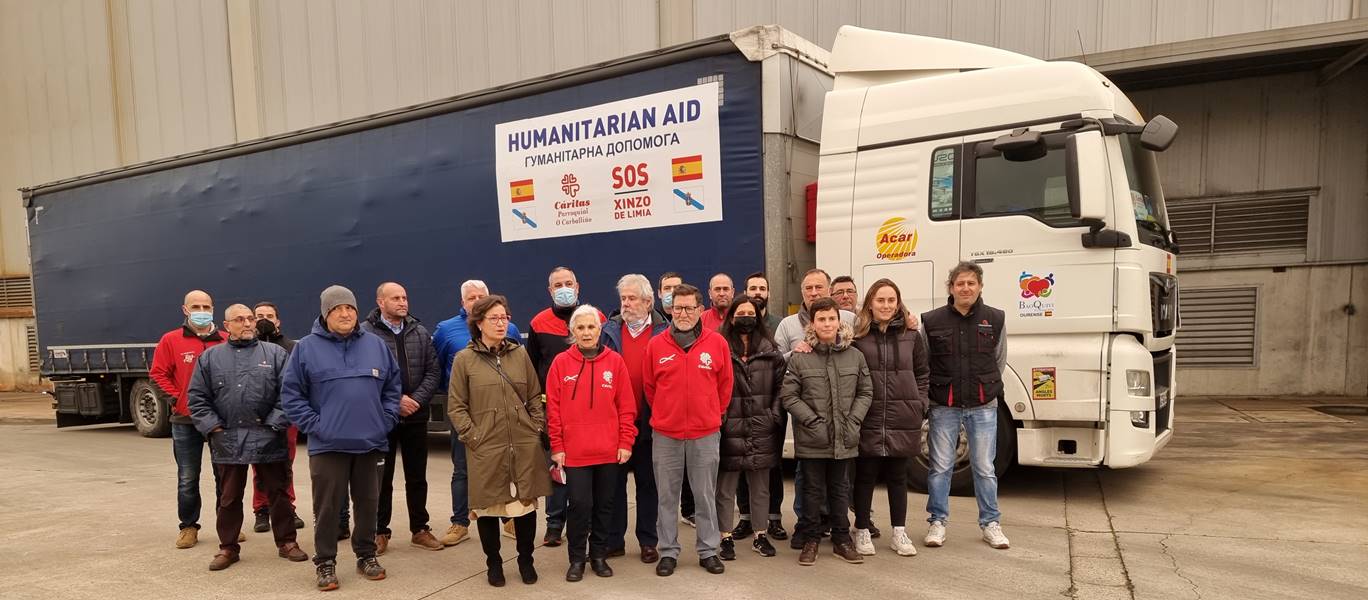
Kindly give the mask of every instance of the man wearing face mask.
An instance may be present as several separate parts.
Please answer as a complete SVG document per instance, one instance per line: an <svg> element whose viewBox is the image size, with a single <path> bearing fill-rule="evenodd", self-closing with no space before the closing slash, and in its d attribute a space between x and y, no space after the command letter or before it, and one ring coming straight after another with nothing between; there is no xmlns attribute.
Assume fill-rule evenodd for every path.
<svg viewBox="0 0 1368 600"><path fill-rule="evenodd" d="M278 309L275 304L269 301L261 301L254 306L254 313L257 319L257 336L259 340L273 343L280 346L288 352L292 351L297 342L284 334L279 317Z"/></svg>
<svg viewBox="0 0 1368 600"><path fill-rule="evenodd" d="M296 342L286 337L280 327L277 305L267 300L256 304L252 310L256 319L256 340L272 343L282 347L288 353L293 350ZM271 530L268 495L264 489L260 473L253 467L253 494L252 503L255 519L253 530L259 534ZM298 429L292 423L286 431L288 455L286 482L286 489L291 508L295 510L296 502L292 467L295 460ZM306 524L295 512L294 525L296 529L302 529Z"/></svg>
<svg viewBox="0 0 1368 600"><path fill-rule="evenodd" d="M659 289L658 296L660 300L660 305L661 313L665 315L665 319L669 321L673 319L671 310L674 290L683 283L682 275L671 271L663 274L659 277Z"/></svg>
<svg viewBox="0 0 1368 600"><path fill-rule="evenodd" d="M179 530L176 547L182 549L190 548L197 544L201 508L200 477L205 438L193 425L187 405L187 391L196 361L205 350L224 341L227 335L215 328L212 298L205 291L193 290L185 295L182 308L185 319L181 326L163 335L156 347L149 375L166 395L174 399L170 417L174 456L178 472L177 499Z"/></svg>
<svg viewBox="0 0 1368 600"><path fill-rule="evenodd" d="M580 304L578 295L580 287L573 271L563 266L558 266L551 271L548 278L548 291L552 300L552 306L538 313L531 321L526 350L534 365L543 389L546 389L546 377L555 358L574 343L568 323L575 310ZM545 545L553 547L561 545L565 521L568 498L564 484L553 483L552 495L547 496ZM600 323L607 322L607 317L600 312ZM543 438L544 445L549 449L549 440Z"/></svg>

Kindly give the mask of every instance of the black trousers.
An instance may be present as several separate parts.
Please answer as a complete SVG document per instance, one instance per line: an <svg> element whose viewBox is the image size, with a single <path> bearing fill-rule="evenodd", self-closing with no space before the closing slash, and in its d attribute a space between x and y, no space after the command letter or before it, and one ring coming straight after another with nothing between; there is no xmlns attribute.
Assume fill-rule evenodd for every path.
<svg viewBox="0 0 1368 600"><path fill-rule="evenodd" d="M248 464L213 464L214 470L220 487L217 508L216 528L220 539L220 549L241 552L238 540L244 517L243 499L247 482ZM277 547L296 540L296 531L294 525L294 508L286 491L289 486L290 467L287 462L253 464L261 487L267 495L273 537Z"/></svg>
<svg viewBox="0 0 1368 600"><path fill-rule="evenodd" d="M854 499L855 529L868 529L873 525L871 515L873 492L881 480L887 484L891 525L895 527L902 527L906 525L908 485L907 471L910 457L860 457L855 460Z"/></svg>
<svg viewBox="0 0 1368 600"><path fill-rule="evenodd" d="M569 467L565 468L569 499L567 548L570 562L584 562L586 558L586 541L588 546L588 558L606 558L608 551L608 536L612 522L614 491L618 477L619 465L611 463L582 467Z"/></svg>
<svg viewBox="0 0 1368 600"><path fill-rule="evenodd" d="M406 504L409 516L409 533L417 533L428 529L429 516L426 505L428 487L426 477L428 452L427 443L427 426L425 422L412 423L400 422L389 435L389 448L381 481L377 525L377 533L388 535L392 533L389 527L392 518L395 466L397 456L402 457Z"/></svg>
<svg viewBox="0 0 1368 600"><path fill-rule="evenodd" d="M486 563L489 568L502 565L501 548L501 517L479 517L476 521L482 548L486 555ZM534 562L532 556L536 541L537 512L533 511L528 514L513 518L519 566L530 565Z"/></svg>
<svg viewBox="0 0 1368 600"><path fill-rule="evenodd" d="M650 414L649 405L645 405L637 420L638 433L634 442L632 456L626 464L619 466L616 487L614 492L613 515L608 538L609 549L624 549L628 524L627 475L632 472L635 481L636 516L635 533L639 545L653 547L658 544L657 527L658 497L654 476L652 431L649 424Z"/></svg>
<svg viewBox="0 0 1368 600"><path fill-rule="evenodd" d="M824 528L830 527L832 544L851 542L849 518L848 514L851 496L851 476L855 459L803 459L799 462L805 482L801 491L805 510L798 520L796 535L806 542L820 542ZM824 520L815 507L826 507L828 514Z"/></svg>
<svg viewBox="0 0 1368 600"><path fill-rule="evenodd" d="M310 456L310 468L313 491L313 506L315 517L315 565L336 560L340 514L348 499L348 488L355 507L355 525L351 538L352 549L358 559L376 556L375 531L384 452L376 451L362 454L330 452Z"/></svg>

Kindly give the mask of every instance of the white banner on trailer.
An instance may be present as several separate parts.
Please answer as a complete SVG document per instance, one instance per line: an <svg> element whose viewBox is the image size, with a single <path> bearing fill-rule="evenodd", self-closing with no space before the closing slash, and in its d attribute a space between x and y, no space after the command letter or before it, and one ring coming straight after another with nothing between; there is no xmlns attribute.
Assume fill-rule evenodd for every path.
<svg viewBox="0 0 1368 600"><path fill-rule="evenodd" d="M720 140L718 120L718 82L708 83L565 112L495 125L495 139L501 238L506 242L639 229L715 221L723 219L720 179Z"/></svg>

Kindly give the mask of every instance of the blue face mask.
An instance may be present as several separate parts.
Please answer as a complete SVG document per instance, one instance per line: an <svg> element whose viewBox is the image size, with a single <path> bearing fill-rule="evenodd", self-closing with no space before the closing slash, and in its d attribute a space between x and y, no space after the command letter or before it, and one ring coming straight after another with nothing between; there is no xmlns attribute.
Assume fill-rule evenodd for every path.
<svg viewBox="0 0 1368 600"><path fill-rule="evenodd" d="M667 292L661 295L661 299L662 307L667 311L672 308L673 296L673 292Z"/></svg>
<svg viewBox="0 0 1368 600"><path fill-rule="evenodd" d="M207 327L213 323L213 316L212 312L194 311L189 314L189 321L192 326L200 328Z"/></svg>
<svg viewBox="0 0 1368 600"><path fill-rule="evenodd" d="M560 307L567 307L574 306L577 301L577 293L575 289L567 287L557 288L553 293L553 302Z"/></svg>

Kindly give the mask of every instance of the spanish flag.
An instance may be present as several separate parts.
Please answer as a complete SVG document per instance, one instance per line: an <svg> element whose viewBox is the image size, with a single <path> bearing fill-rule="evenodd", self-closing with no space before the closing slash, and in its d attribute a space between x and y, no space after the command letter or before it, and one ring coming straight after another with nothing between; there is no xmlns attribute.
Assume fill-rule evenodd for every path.
<svg viewBox="0 0 1368 600"><path fill-rule="evenodd" d="M511 201L515 203L530 201L534 200L534 188L532 179L527 179L523 180L513 181L510 183L511 197Z"/></svg>
<svg viewBox="0 0 1368 600"><path fill-rule="evenodd" d="M702 163L702 155L694 155L692 156L682 157L672 159L672 164L671 171L674 182L697 180L703 178Z"/></svg>

